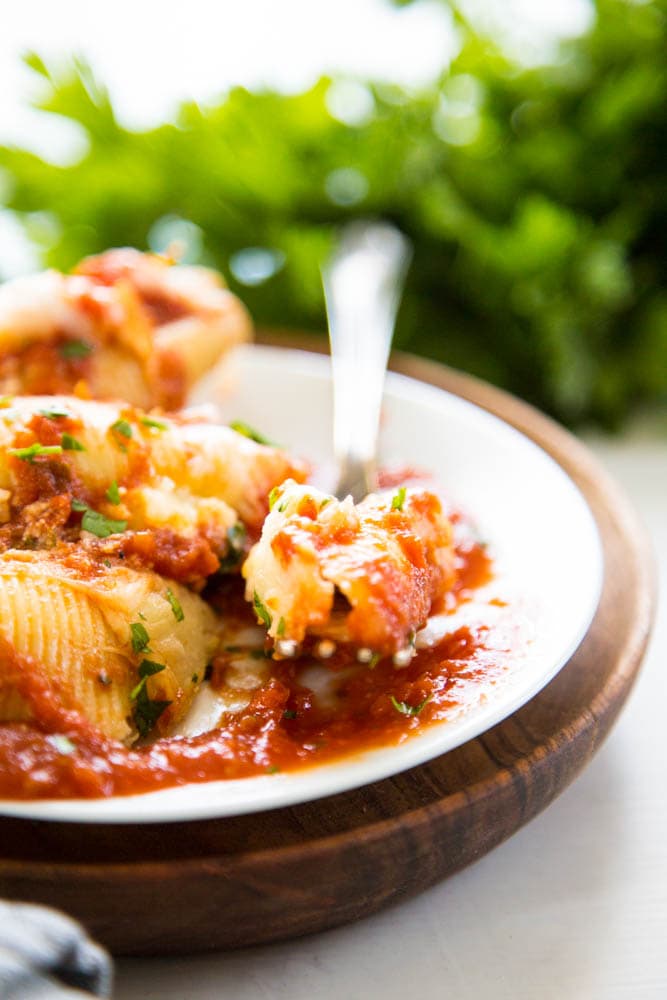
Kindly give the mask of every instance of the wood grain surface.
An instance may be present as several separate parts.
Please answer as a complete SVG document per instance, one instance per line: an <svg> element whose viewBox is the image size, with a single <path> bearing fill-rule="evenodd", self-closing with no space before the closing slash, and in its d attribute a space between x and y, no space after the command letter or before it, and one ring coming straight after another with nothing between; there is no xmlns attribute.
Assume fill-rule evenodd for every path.
<svg viewBox="0 0 667 1000"><path fill-rule="evenodd" d="M525 404L492 387L432 363L407 356L395 356L392 368L457 394L502 417L537 442L563 466L584 493L597 521L604 549L605 577L601 603L589 632L569 663L539 695L508 719L476 739L427 764L378 783L318 801L244 817L166 825L128 826L63 824L0 818L0 896L52 904L81 919L95 937L117 954L173 954L244 946L315 932L363 917L445 878L489 851L547 806L587 764L611 728L637 676L651 626L654 603L653 567L645 536L626 500L585 448L567 432Z"/></svg>

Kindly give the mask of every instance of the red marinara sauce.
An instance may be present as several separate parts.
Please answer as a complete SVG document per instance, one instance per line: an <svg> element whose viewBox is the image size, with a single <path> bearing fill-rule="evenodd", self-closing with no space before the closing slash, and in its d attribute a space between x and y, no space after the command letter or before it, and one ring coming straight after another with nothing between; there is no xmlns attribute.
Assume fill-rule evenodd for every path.
<svg viewBox="0 0 667 1000"><path fill-rule="evenodd" d="M479 697L479 692L506 669L511 651L498 643L487 627L460 627L432 647L419 651L408 666L397 669L390 658L365 666L358 663L353 649L340 646L325 666L332 674L332 696L318 702L312 690L301 683L304 662L314 662L307 649L299 660L267 661L268 678L254 693L245 710L226 714L219 728L196 737L166 737L134 750L104 737L77 713L63 709L55 690L5 644L0 647L16 686L41 721L0 724L0 797L22 799L100 797L144 792L187 783L236 778L299 769L376 747L400 744L419 728L447 718ZM450 604L465 602L491 575L491 564L482 544L470 541L458 544L458 580ZM251 613L238 601L231 601L239 624L254 624ZM212 683L224 678L225 653L214 660Z"/></svg>

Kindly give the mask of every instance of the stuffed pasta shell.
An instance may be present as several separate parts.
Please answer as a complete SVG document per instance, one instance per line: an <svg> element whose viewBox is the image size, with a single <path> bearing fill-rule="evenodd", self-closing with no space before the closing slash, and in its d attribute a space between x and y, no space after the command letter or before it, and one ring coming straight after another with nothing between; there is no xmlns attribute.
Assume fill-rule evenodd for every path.
<svg viewBox="0 0 667 1000"><path fill-rule="evenodd" d="M246 581L246 599L253 602L258 618L281 649L289 650L310 634L346 642L383 655L409 648L416 630L425 624L428 615L437 610L454 577L454 556L451 526L436 495L422 489L402 489L393 495L371 495L355 506L350 497L341 502L310 487L287 481L272 493L270 510L259 542L251 549L242 571Z"/></svg>
<svg viewBox="0 0 667 1000"><path fill-rule="evenodd" d="M0 656L0 722L29 721L46 725L44 689L54 698L60 709L81 713L102 735L129 743L152 732L165 733L182 718L201 682L216 641L214 612L195 594L173 582L168 583L153 572L132 570L116 560L105 565L89 558L79 547L65 545L54 551L8 551L0 554L0 632L5 654Z"/></svg>
<svg viewBox="0 0 667 1000"><path fill-rule="evenodd" d="M281 449L265 446L225 426L152 415L132 407L67 397L16 397L0 406L0 548L51 548L61 541L80 541L100 558L114 554L183 582L199 586L222 565L240 562L248 540L258 536L268 506L268 492L290 476L304 479L306 469Z"/></svg>
<svg viewBox="0 0 667 1000"><path fill-rule="evenodd" d="M214 272L204 268L174 265L165 258L121 248L82 261L71 275L50 271L14 280L0 286L0 393L50 394L75 392L101 399L121 399L146 409L157 405L170 410L182 407L188 389L234 345L250 338L250 319L239 299L227 290Z"/></svg>

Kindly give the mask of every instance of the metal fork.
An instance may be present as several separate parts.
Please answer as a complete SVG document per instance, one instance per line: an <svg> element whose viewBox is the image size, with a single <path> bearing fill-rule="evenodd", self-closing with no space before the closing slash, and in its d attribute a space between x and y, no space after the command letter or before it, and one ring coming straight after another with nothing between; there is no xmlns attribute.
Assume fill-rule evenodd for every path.
<svg viewBox="0 0 667 1000"><path fill-rule="evenodd" d="M334 405L334 450L338 471L338 480L334 492L340 500L351 494L355 504L375 489L377 480L377 446L380 414L386 370L401 291L411 256L411 246L406 237L391 224L377 222L358 222L345 227L335 253L323 271L323 277L331 350Z"/></svg>

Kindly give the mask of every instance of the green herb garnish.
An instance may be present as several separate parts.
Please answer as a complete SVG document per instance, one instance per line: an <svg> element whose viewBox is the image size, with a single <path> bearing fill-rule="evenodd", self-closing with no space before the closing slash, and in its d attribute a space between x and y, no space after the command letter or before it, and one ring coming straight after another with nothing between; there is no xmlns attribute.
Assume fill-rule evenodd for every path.
<svg viewBox="0 0 667 1000"><path fill-rule="evenodd" d="M191 682L194 684L198 683L199 679L199 675L197 673L193 673L191 677Z"/></svg>
<svg viewBox="0 0 667 1000"><path fill-rule="evenodd" d="M38 410L39 415L52 419L65 418L72 419L71 414L66 411L53 408L51 409L42 409Z"/></svg>
<svg viewBox="0 0 667 1000"><path fill-rule="evenodd" d="M416 706L412 706L403 701L399 701L391 694L391 700L395 709L400 713L407 716L414 716L418 715L430 699L430 696L428 696Z"/></svg>
<svg viewBox="0 0 667 1000"><path fill-rule="evenodd" d="M167 588L166 595L171 607L174 617L178 623L184 620L184 613L180 603L170 588Z"/></svg>
<svg viewBox="0 0 667 1000"><path fill-rule="evenodd" d="M130 623L131 641L133 651L138 654L149 651L150 637L144 625L139 622Z"/></svg>
<svg viewBox="0 0 667 1000"><path fill-rule="evenodd" d="M94 349L93 345L81 340L70 340L60 345L59 350L61 357L71 360L76 359L82 359L87 357L92 353Z"/></svg>
<svg viewBox="0 0 667 1000"><path fill-rule="evenodd" d="M134 720L140 735L144 737L148 735L157 721L172 701L153 700L149 697L146 687L146 680L144 676L130 696L135 701L134 714Z"/></svg>
<svg viewBox="0 0 667 1000"><path fill-rule="evenodd" d="M288 709L283 712L283 719L287 720L291 720L297 718L297 711Z"/></svg>
<svg viewBox="0 0 667 1000"><path fill-rule="evenodd" d="M46 446L36 442L29 446L21 448L11 448L7 450L7 453L21 460L26 461L32 464L36 457L59 454L62 453L62 446L58 445L50 445Z"/></svg>
<svg viewBox="0 0 667 1000"><path fill-rule="evenodd" d="M160 672L166 669L165 665L157 662L146 659L143 659L138 669L140 678L144 679Z"/></svg>
<svg viewBox="0 0 667 1000"><path fill-rule="evenodd" d="M111 430L120 435L128 439L131 439L133 435L132 427L128 421L124 419L119 419L111 426Z"/></svg>
<svg viewBox="0 0 667 1000"><path fill-rule="evenodd" d="M62 436L61 442L63 450L76 451L86 451L86 449L80 441L68 433L64 432Z"/></svg>
<svg viewBox="0 0 667 1000"><path fill-rule="evenodd" d="M283 637L285 633L286 625L284 617L280 617L277 629L277 633L276 633L279 638Z"/></svg>
<svg viewBox="0 0 667 1000"><path fill-rule="evenodd" d="M152 429L163 431L168 429L168 425L162 421L146 416L142 417L140 422L144 425Z"/></svg>
<svg viewBox="0 0 667 1000"><path fill-rule="evenodd" d="M367 664L369 669L374 669L380 661L382 657L382 653L374 652L371 657Z"/></svg>
<svg viewBox="0 0 667 1000"><path fill-rule="evenodd" d="M272 617L265 605L263 603L256 591L253 591L253 606L259 620L268 628L270 628L272 621Z"/></svg>
<svg viewBox="0 0 667 1000"><path fill-rule="evenodd" d="M403 507L406 497L406 488L407 487L403 486L398 489L397 493L393 497L391 505L391 509L394 510L402 511Z"/></svg>
<svg viewBox="0 0 667 1000"><path fill-rule="evenodd" d="M141 690L145 688L147 678L166 669L165 665L145 659L139 664L138 673L140 678L139 682L132 691L130 695L131 700L135 700L139 697Z"/></svg>
<svg viewBox="0 0 667 1000"><path fill-rule="evenodd" d="M280 772L280 768L276 765L270 765L267 769L267 774L275 774Z"/></svg>
<svg viewBox="0 0 667 1000"><path fill-rule="evenodd" d="M250 657L252 660L256 660L269 659L273 657L270 651L266 651L263 649L251 649L250 652Z"/></svg>
<svg viewBox="0 0 667 1000"><path fill-rule="evenodd" d="M243 421L236 420L229 422L229 427L236 432L254 441L259 444L276 447L275 443L271 441L259 432Z"/></svg>
<svg viewBox="0 0 667 1000"><path fill-rule="evenodd" d="M71 510L78 512L84 512L89 509L87 504L75 498L71 499Z"/></svg>
<svg viewBox="0 0 667 1000"><path fill-rule="evenodd" d="M86 508L81 524L81 529L91 533L100 538L106 538L113 534L125 532L127 525L127 520L111 520L98 512L89 508ZM73 509L79 509L74 507L74 501L72 504Z"/></svg>
<svg viewBox="0 0 667 1000"><path fill-rule="evenodd" d="M241 522L237 522L227 530L227 539L229 547L227 554L220 561L219 572L223 573L232 571L238 567L244 552L246 537L247 537L245 527Z"/></svg>
<svg viewBox="0 0 667 1000"><path fill-rule="evenodd" d="M120 496L119 489L116 479L110 485L105 494L110 503L117 505L120 503Z"/></svg>
<svg viewBox="0 0 667 1000"><path fill-rule="evenodd" d="M269 502L269 510L272 509L277 499L279 493L280 487L276 486L277 487L273 487L269 494L268 500Z"/></svg>

